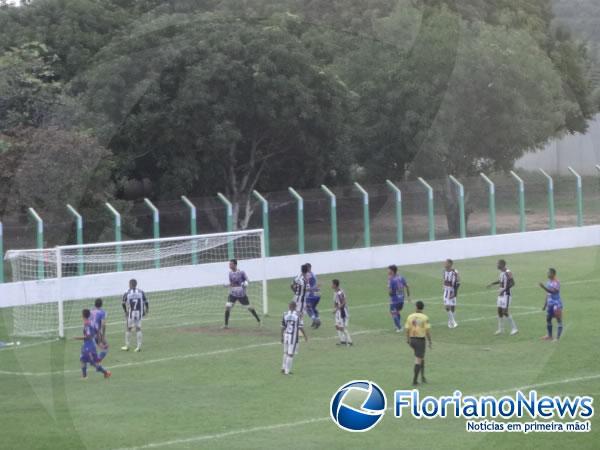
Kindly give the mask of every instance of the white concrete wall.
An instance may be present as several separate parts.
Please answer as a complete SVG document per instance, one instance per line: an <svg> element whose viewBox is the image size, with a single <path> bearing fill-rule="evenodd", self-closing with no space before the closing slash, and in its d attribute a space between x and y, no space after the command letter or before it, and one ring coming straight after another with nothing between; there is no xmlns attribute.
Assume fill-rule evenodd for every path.
<svg viewBox="0 0 600 450"><path fill-rule="evenodd" d="M600 245L600 226L582 227L458 239L336 251L274 257L263 260L252 260L240 261L240 267L246 271L251 279L257 280L264 276L268 279L288 278L297 275L301 263L310 262L320 274L382 268L390 264L405 265L429 263L451 258L457 260L480 257ZM192 266L186 266L129 272L112 273L64 278L59 283L56 279L0 284L0 307L50 302L55 302L60 295L63 299L89 298L99 296L121 295L127 288L129 279L134 277L138 280L140 287L148 292L154 292L196 287L222 285L227 282L227 263L215 263Z"/></svg>

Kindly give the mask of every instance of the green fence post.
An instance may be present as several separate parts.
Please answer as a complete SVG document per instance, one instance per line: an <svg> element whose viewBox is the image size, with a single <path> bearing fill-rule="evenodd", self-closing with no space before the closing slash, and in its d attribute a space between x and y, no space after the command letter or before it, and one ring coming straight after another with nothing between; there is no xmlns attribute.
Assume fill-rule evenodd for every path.
<svg viewBox="0 0 600 450"><path fill-rule="evenodd" d="M120 243L122 239L121 224L121 215L110 203L106 202L105 205L114 218L115 236L115 240L116 244L115 246L117 263L116 261L116 268L118 272L123 271L122 252Z"/></svg>
<svg viewBox="0 0 600 450"><path fill-rule="evenodd" d="M365 247L370 247L371 245L370 223L369 204L369 194L359 183L355 182L354 185L357 189L362 194L363 198L363 211L364 233L364 243Z"/></svg>
<svg viewBox="0 0 600 450"><path fill-rule="evenodd" d="M554 194L554 185L552 177L542 169L540 167L539 171L544 175L548 182L547 192L548 200L548 213L549 229L555 229L555 217Z"/></svg>
<svg viewBox="0 0 600 450"><path fill-rule="evenodd" d="M434 205L434 191L432 187L421 177L419 177L418 180L427 190L428 196L428 212L429 240L431 241L435 240L435 228Z"/></svg>
<svg viewBox="0 0 600 450"><path fill-rule="evenodd" d="M387 179L386 183L395 194L395 208L397 231L397 244L403 244L403 231L402 208L402 196L401 191L391 180Z"/></svg>
<svg viewBox="0 0 600 450"><path fill-rule="evenodd" d="M496 228L496 213L495 190L495 185L490 178L485 175L484 173L480 173L480 175L488 185L489 207L489 211L490 231L491 235L495 235L497 231Z"/></svg>
<svg viewBox="0 0 600 450"><path fill-rule="evenodd" d="M265 254L266 258L270 256L270 243L269 220L269 206L268 202L258 191L254 190L253 195L261 202L262 208L262 222L264 238Z"/></svg>
<svg viewBox="0 0 600 450"><path fill-rule="evenodd" d="M68 204L66 206L68 210L74 218L76 223L76 243L79 247L83 245L83 220L81 215L76 211L74 207ZM84 275L84 261L83 248L78 248L78 275L80 276Z"/></svg>
<svg viewBox="0 0 600 450"><path fill-rule="evenodd" d="M337 201L336 196L326 185L321 185L321 189L327 194L330 199L330 215L331 237L331 248L333 251L338 250L338 241L337 218Z"/></svg>
<svg viewBox="0 0 600 450"><path fill-rule="evenodd" d="M233 205L220 191L217 195L218 197L223 203L226 207L226 220L227 232L233 232ZM234 259L234 248L233 241L230 237L228 240L228 259Z"/></svg>
<svg viewBox="0 0 600 450"><path fill-rule="evenodd" d="M1 221L0 224L0 283L4 283L4 260L3 241L3 226Z"/></svg>
<svg viewBox="0 0 600 450"><path fill-rule="evenodd" d="M36 211L32 208L28 208L29 214L36 224L36 248L41 251L44 247L44 224L42 219ZM44 258L40 257L38 261L38 278L43 279L45 275L44 274L45 269L44 264Z"/></svg>
<svg viewBox="0 0 600 450"><path fill-rule="evenodd" d="M577 199L577 226L579 227L583 226L583 199L582 180L581 176L571 167L569 165L568 170L576 177Z"/></svg>
<svg viewBox="0 0 600 450"><path fill-rule="evenodd" d="M519 187L518 196L519 207L520 227L520 232L526 232L525 202L525 188L523 180L513 171L509 172L518 183Z"/></svg>
<svg viewBox="0 0 600 450"><path fill-rule="evenodd" d="M459 193L459 229L461 238L466 238L466 228L465 205L465 196L464 187L453 175L449 175L450 180L453 182L458 189Z"/></svg>
<svg viewBox="0 0 600 450"><path fill-rule="evenodd" d="M304 222L304 203L303 199L292 187L288 187L288 190L293 197L297 200L297 216L298 238L298 253L303 254L305 250Z"/></svg>
<svg viewBox="0 0 600 450"><path fill-rule="evenodd" d="M190 213L190 233L193 237L197 235L197 211L195 205L184 195L180 197L184 203L188 206ZM192 240L192 264L196 265L198 261L197 252L197 244L196 240Z"/></svg>
<svg viewBox="0 0 600 450"><path fill-rule="evenodd" d="M158 209L148 198L144 198L144 202L146 206L150 209L152 213L153 223L153 238L157 240L160 239L160 214ZM160 244L158 241L154 243L155 251L155 268L160 268Z"/></svg>

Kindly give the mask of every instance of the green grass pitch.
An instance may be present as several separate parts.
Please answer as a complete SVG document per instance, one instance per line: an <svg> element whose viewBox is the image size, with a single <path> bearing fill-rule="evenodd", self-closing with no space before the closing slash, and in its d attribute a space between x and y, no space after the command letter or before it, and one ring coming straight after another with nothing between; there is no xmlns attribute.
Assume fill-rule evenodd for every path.
<svg viewBox="0 0 600 450"><path fill-rule="evenodd" d="M324 295L321 304L323 327L309 334L309 342L301 346L290 377L280 375L282 351L279 341L279 320L290 297L288 279L269 283L271 315L260 330L246 311L236 306L232 314L232 331L220 330L221 317L193 317L199 324L159 327L157 321L145 323L143 353L119 352L123 339L122 326L109 327L111 350L104 365L114 372L110 381L91 371L88 381L80 379L78 360L80 343L69 340L0 350L0 449L110 449L121 448L224 449L409 449L598 448L600 437L600 418L593 418L591 433L466 433L464 419L395 419L389 411L378 426L367 433L349 433L339 430L328 417L329 400L339 386L353 379L369 379L378 383L390 396L395 389L410 388L414 358L402 335L394 333L387 306L385 269L319 276ZM600 280L597 248L505 256L517 280L512 312L521 332L516 336L495 336L495 291L483 287L496 279L495 257L455 262L462 278L457 317L459 328L450 331L441 302L441 263L400 268L411 286L413 300L424 299L432 323L433 349L426 354L428 383L420 392L433 395L451 395L457 388L468 394L499 393L511 394L519 387L536 387L540 393L555 395L587 394L600 398ZM545 332L543 293L537 286L550 266L557 267L565 305L565 332L560 343L543 342L539 339ZM335 276L340 278L349 298L351 331L356 345L352 348L336 348L328 282ZM0 320L0 340L6 340L5 321ZM406 304L404 316L414 308Z"/></svg>

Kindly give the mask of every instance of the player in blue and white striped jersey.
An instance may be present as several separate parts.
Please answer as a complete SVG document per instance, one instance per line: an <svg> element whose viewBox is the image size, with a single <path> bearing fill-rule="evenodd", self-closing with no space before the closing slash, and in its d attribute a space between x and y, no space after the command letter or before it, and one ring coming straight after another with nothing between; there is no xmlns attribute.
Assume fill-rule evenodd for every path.
<svg viewBox="0 0 600 450"><path fill-rule="evenodd" d="M300 314L297 311L297 303L293 301L288 304L288 310L283 315L281 325L281 341L283 345L283 359L281 372L286 375L290 375L292 367L294 355L298 353L299 339L299 335L302 333L306 342L308 339L304 331Z"/></svg>
<svg viewBox="0 0 600 450"><path fill-rule="evenodd" d="M149 310L149 304L146 296L143 290L137 288L137 280L131 279L129 283L129 290L123 295L122 302L122 307L125 313L126 321L125 346L120 349L128 352L130 345L130 337L132 329L135 328L136 332L137 346L135 350L137 352L141 352L142 342L142 318L148 314Z"/></svg>
<svg viewBox="0 0 600 450"><path fill-rule="evenodd" d="M294 294L293 300L296 304L296 310L300 317L301 321L303 321L303 316L306 311L306 299L308 292L309 286L309 282L308 278L309 268L307 264L303 264L301 267L301 272L293 281L290 287Z"/></svg>

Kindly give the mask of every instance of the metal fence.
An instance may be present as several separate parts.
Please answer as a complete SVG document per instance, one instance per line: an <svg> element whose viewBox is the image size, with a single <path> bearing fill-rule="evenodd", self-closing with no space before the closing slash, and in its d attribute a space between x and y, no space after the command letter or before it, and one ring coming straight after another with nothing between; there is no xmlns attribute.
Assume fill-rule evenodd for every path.
<svg viewBox="0 0 600 450"><path fill-rule="evenodd" d="M265 228L267 255L279 255L471 236L529 231L600 223L600 177L581 177L573 170L570 176L551 177L541 170L536 172L503 173L459 179L455 178L398 182L330 187L297 191L291 187L286 191L266 193L254 192L251 205L253 212L248 222L248 228ZM72 205L66 205L63 211L28 210L27 214L12 216L0 222L0 254L9 249L51 247L62 244L126 240L219 232L233 230L232 206L227 198L220 194L213 197L192 198L182 197L174 200L152 202L147 199L131 204L126 211L121 211L109 204L93 217L82 217ZM8 267L0 267L0 281L8 277Z"/></svg>

